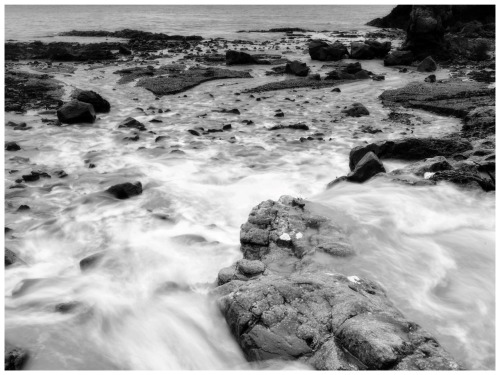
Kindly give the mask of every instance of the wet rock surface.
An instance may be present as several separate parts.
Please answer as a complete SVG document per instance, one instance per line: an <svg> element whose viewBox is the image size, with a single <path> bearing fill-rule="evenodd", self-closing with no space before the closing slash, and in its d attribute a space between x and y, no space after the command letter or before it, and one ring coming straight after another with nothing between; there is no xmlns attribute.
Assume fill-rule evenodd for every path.
<svg viewBox="0 0 500 375"><path fill-rule="evenodd" d="M114 185L107 189L106 191L112 195L116 198L121 199L125 199L142 194L142 190L143 191L141 182L129 183L125 183Z"/></svg>
<svg viewBox="0 0 500 375"><path fill-rule="evenodd" d="M167 76L166 77L162 76L151 78L143 78L138 81L137 86L142 87L152 92L156 95L169 95L183 92L204 82L221 79L240 78L253 78L248 72L236 71L226 69L214 68L191 68L191 69Z"/></svg>
<svg viewBox="0 0 500 375"><path fill-rule="evenodd" d="M323 246L350 247L349 241L339 226L330 220L309 211L304 201L283 195L279 201L265 201L253 209L248 220L241 228L241 249L245 259L262 262L267 268L266 272L257 277L246 280L229 277L219 278L219 286L216 290L221 310L232 332L249 361L273 359L300 360L320 370L417 369L423 366L430 369L459 369L460 367L429 333L413 322L407 320L393 305L380 285L369 280L353 276L347 277L313 261L312 255Z"/></svg>
<svg viewBox="0 0 500 375"><path fill-rule="evenodd" d="M83 123L93 123L96 118L96 114L94 108L92 104L86 103L77 100L73 100L70 102L65 104L57 110L57 116L60 122L68 124Z"/></svg>
<svg viewBox="0 0 500 375"><path fill-rule="evenodd" d="M72 94L73 98L81 102L87 103L92 105L96 113L106 113L110 111L110 103L99 94L91 90L76 90Z"/></svg>
<svg viewBox="0 0 500 375"><path fill-rule="evenodd" d="M5 363L4 370L22 370L26 363L29 357L29 354L27 350L13 345L5 341Z"/></svg>

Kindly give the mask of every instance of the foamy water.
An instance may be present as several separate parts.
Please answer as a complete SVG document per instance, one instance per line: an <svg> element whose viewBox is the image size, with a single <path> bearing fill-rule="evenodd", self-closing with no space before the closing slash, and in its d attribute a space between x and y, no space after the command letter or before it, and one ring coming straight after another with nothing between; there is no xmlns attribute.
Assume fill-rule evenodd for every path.
<svg viewBox="0 0 500 375"><path fill-rule="evenodd" d="M276 199L285 194L303 197L326 216L341 218L358 254L349 260L326 259L335 271L367 277L382 283L397 306L410 318L432 332L446 349L471 369L494 369L494 272L495 194L479 191L469 192L445 183L430 187L411 187L376 179L361 185L344 183L325 191L326 183L348 172L348 150L366 141L400 137L408 129L381 121L391 112L376 99L383 91L426 76L422 73L404 74L383 66L381 61L365 61L362 67L376 73L389 73L384 82L357 82L342 86L339 94L329 88L317 90L301 89L254 94L260 101L241 91L279 78L265 76L266 66L251 66L254 79L235 79L209 82L177 95L155 99L153 94L131 84L117 86L116 66L87 71L83 65L71 76L56 75L66 85L97 91L111 102L111 113L99 115L95 124L54 127L41 123L39 115L6 114L6 120L25 121L34 129L22 133L6 128L6 140L17 141L24 150L6 154L6 170L19 169L23 173L6 175L6 226L15 229L7 244L28 264L6 269L6 339L34 353L27 369L135 369L212 369L250 369L209 294L219 270L240 258L239 229L253 207L265 199ZM459 130L460 121L414 110L425 121L412 129L415 136L437 136ZM107 198L101 192L115 183L140 180L143 184L144 194L124 201ZM25 189L7 189L19 175L34 169L50 171L64 169L69 177L38 180ZM131 115L157 134L141 132L139 142L122 141L133 132L117 128L120 121ZM372 114L368 117L339 119L340 109L356 100L365 104ZM78 261L101 250L106 254L100 267L82 274ZM186 131L194 127L217 128L231 122L233 130L195 138ZM311 129L306 132L296 130L268 131L267 126L306 122ZM58 303L78 301L75 311L64 314L53 311ZM384 133L352 135L363 124L382 128ZM277 362L262 365L269 369L305 368L295 364ZM299 52L286 57L304 59L317 71L324 63L311 61ZM324 132L323 140L299 142L301 136ZM220 108L239 108L241 116L212 112ZM399 161L386 161L386 168L391 169L407 164ZM20 203L31 206L31 212L15 212ZM286 113L283 119L274 118L276 108ZM172 110L160 114L148 106ZM150 123L151 118L161 118L163 123ZM28 165L15 157L29 157ZM241 123L244 119L254 121L254 126ZM447 71L438 71L438 78L447 76ZM158 143L153 140L160 135L167 137Z"/></svg>

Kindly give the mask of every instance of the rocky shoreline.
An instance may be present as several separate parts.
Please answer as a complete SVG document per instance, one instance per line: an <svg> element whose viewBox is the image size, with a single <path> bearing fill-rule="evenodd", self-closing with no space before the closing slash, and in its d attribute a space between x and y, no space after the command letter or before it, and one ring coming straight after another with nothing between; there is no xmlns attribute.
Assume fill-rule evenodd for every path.
<svg viewBox="0 0 500 375"><path fill-rule="evenodd" d="M128 42L78 43L5 42L5 111L18 115L34 112L44 116L41 121L48 126L60 127L99 121L98 114L110 112L110 103L97 92L68 86L61 75L72 75L76 69L96 70L112 67L120 87L136 87L149 91L157 101L163 96L181 94L208 81L243 80L253 82L260 79L251 68L264 65L268 76L278 77L271 82L252 84L234 95L258 101L267 99L257 94L287 90L311 89L338 93L348 84L365 81L373 84L391 77L364 69L370 60L382 60L398 72L426 72L429 76L396 89L386 90L379 96L381 104L392 111L390 121L401 125L413 134L416 118L406 110L416 109L461 119L461 131L437 138L406 136L357 145L349 153L349 173L330 182L325 188L381 178L411 186L432 186L445 181L466 190L495 192L495 87L494 23L490 8L478 6L396 6L389 16L371 21L367 24L385 29L373 32L362 40L350 41L349 34L332 32L330 36L342 39L333 42L311 38L307 29L281 28L241 32L284 33L283 38L274 42L253 42L151 33L134 30L108 31L68 31L62 36L125 38ZM284 360L298 361L318 370L457 370L466 368L439 344L435 336L404 316L392 302L383 286L367 278L344 275L322 264L318 254L339 259L356 256L357 250L338 224L316 212L306 200L283 195L278 201L268 200L253 208L240 233L242 259L218 272L217 286L211 294L248 361ZM23 191L34 181L68 177L64 170L33 170L23 176L19 170L10 170L17 182L6 188ZM168 138L168 134L159 136L135 118L129 116L115 128L131 132L123 141L134 142L146 136L155 136L155 143ZM98 194L122 200L139 196L147 186L138 181L112 185ZM31 356L27 350L5 343L5 370L20 370ZM363 104L355 102L339 111L339 117L331 121L370 116L370 112ZM195 139L233 131L230 123L219 128L189 128L186 132ZM313 61L326 62L321 68L313 68L304 61L286 58L292 49L303 51ZM280 123L267 130L298 132L311 130L306 123ZM25 263L16 252L5 247L5 268L15 268ZM103 254L97 253L80 260L81 272L97 265ZM385 160L412 161L410 165L387 172ZM9 122L5 125L16 131L30 133L25 123ZM7 138L5 148L7 156L23 148ZM301 143L310 140L326 141L322 132L299 138ZM433 73L447 67L454 76L438 80ZM151 106L140 113L160 114L170 110ZM244 109L224 109L212 111L239 116ZM398 46L398 31L390 29L406 29L405 40ZM159 58L178 57L175 63L160 65ZM361 132L374 134L383 130L364 127ZM279 119L287 116L280 108L273 115ZM314 107L305 100L296 106ZM253 120L245 119L241 122L252 127ZM88 168L96 167L89 157Z"/></svg>

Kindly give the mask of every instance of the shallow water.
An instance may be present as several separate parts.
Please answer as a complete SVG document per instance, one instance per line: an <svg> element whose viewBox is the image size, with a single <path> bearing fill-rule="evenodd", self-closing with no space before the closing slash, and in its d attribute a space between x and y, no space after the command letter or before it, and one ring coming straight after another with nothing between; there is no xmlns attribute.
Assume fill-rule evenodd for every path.
<svg viewBox="0 0 500 375"><path fill-rule="evenodd" d="M388 73L385 82L362 81L341 86L342 93L331 92L331 88L314 90L303 89L236 95L245 89L282 78L265 76L266 66L251 67L254 79L236 79L208 82L181 94L155 99L154 95L132 84L117 85L116 66L89 70L82 66L72 75L55 75L71 87L95 90L110 101L112 109L92 125L46 126L35 112L25 116L6 114L6 120L25 121L34 129L21 132L6 128L6 139L18 142L24 150L6 153L6 225L15 231L7 237L7 246L18 252L27 265L6 269L6 339L35 353L27 369L245 369L249 367L208 293L213 289L217 271L239 259L239 229L253 207L265 199L276 199L285 194L306 198L325 215L341 218L358 254L349 260L326 259L337 272L365 276L381 283L397 306L409 317L436 335L444 347L471 369L494 369L494 261L495 193L469 192L444 183L434 187L409 187L377 179L361 185L344 183L325 191L326 183L348 172L348 150L366 141L400 137L402 132L419 136L436 136L459 130L460 121L419 111L410 111L422 118L421 124L410 129L383 121L390 111L376 99L381 92L427 76L422 73L405 74L383 66L381 61L363 61L363 68L378 73ZM107 198L101 192L115 183L140 180L143 184L144 194L124 201ZM69 177L38 180L25 189L8 189L19 176L37 168L50 172L64 168ZM122 141L133 132L116 128L119 122L131 115L157 134L142 132L138 142ZM340 109L356 101L364 103L372 115L359 118L340 118ZM100 250L106 254L101 265L94 270L81 273L78 261ZM233 130L195 138L186 131L197 126L215 128L231 122ZM305 121L311 130L267 131L271 125L295 123ZM73 301L79 303L73 311L64 314L53 311L58 303ZM291 369L301 365L277 362L263 365L269 369ZM364 124L384 130L374 135L356 132ZM325 140L300 142L298 138L320 132ZM240 116L213 112L218 108L239 108ZM407 163L389 160L384 163L389 171ZM146 109L150 106L172 110L161 114ZM29 204L31 211L15 212L20 204ZM325 63L307 60L316 71ZM279 107L286 115L280 120L273 115ZM286 57L305 59L300 50ZM440 70L437 78L448 76L446 70ZM243 119L253 120L254 126L241 123ZM161 118L163 123L150 123L151 118ZM163 141L154 142L159 135L167 136ZM30 158L28 164L16 157ZM162 58L161 64L173 61Z"/></svg>

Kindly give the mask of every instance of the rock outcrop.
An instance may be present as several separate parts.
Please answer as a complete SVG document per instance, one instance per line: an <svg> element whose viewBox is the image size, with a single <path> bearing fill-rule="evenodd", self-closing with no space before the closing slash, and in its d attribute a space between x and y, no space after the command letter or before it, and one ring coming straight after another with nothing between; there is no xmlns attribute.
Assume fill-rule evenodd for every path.
<svg viewBox="0 0 500 375"><path fill-rule="evenodd" d="M278 201L265 201L253 209L248 220L241 228L241 249L252 273L243 277L231 276L242 272L242 261L230 271L220 273L218 280L220 286L215 291L219 299L219 305L232 333L249 361L273 359L298 360L318 370L412 370L423 369L456 370L460 367L432 336L417 324L406 319L389 300L383 288L373 281L355 276L344 276L314 258L315 253L321 251L335 256L353 255L353 250L348 238L338 224L310 210L304 201L283 195Z"/></svg>
<svg viewBox="0 0 500 375"><path fill-rule="evenodd" d="M22 370L28 359L29 358L29 354L27 350L13 345L5 341L5 370Z"/></svg>
<svg viewBox="0 0 500 375"><path fill-rule="evenodd" d="M142 194L142 190L143 191L141 182L137 182L133 183L129 182L125 183L114 185L107 189L106 191L112 195L116 198L121 199L127 199L134 196Z"/></svg>
<svg viewBox="0 0 500 375"><path fill-rule="evenodd" d="M306 63L303 63L299 61L293 61L291 62L286 64L285 71L285 73L290 74L291 74L302 77L306 77L308 74L310 70Z"/></svg>

